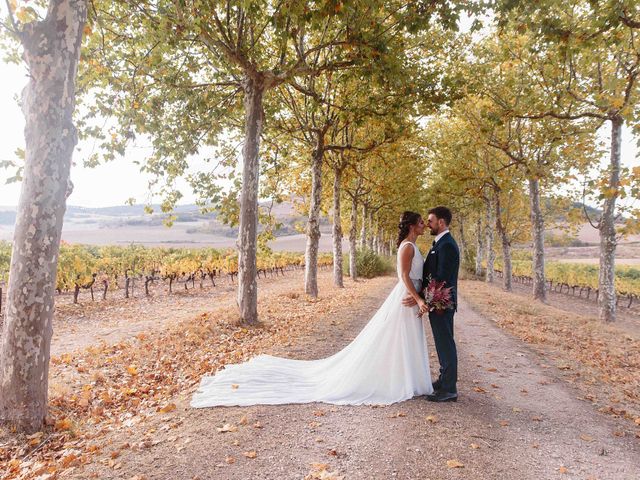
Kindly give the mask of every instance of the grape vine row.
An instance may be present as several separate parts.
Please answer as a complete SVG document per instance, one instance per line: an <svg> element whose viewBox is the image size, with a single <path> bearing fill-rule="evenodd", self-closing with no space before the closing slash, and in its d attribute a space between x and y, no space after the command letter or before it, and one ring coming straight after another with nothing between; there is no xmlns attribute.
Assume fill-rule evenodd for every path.
<svg viewBox="0 0 640 480"><path fill-rule="evenodd" d="M162 280L167 284L169 293L173 292L174 286L180 282L186 290L189 284L194 288L197 280L201 287L206 280L215 286L218 279L226 278L233 282L237 274L238 261L237 252L231 248L223 250L211 248L195 249L146 247L138 245L124 247L116 246L94 246L67 244L63 242L60 249L56 285L57 293L73 292L74 304L78 302L79 293L83 290L89 290L94 301L96 289L101 291L102 299L106 299L109 291L124 288L124 295L128 298L133 291L134 283L143 281L145 295L149 295L149 284ZM285 271L304 267L305 259L303 253L281 252L259 253L257 261L258 277L284 275ZM2 289L7 284L11 252L11 245L7 242L0 242L0 303L2 296ZM332 253L321 253L318 259L318 267L327 267L333 264Z"/></svg>

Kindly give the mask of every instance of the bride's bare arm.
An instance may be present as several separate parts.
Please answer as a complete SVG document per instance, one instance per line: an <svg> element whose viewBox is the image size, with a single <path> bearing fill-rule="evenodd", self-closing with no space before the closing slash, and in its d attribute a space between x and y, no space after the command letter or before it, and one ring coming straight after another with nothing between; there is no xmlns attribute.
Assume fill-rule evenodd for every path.
<svg viewBox="0 0 640 480"><path fill-rule="evenodd" d="M412 261L415 253L413 248L401 248L399 253L400 257L400 262L401 272L400 276L409 294L414 300L419 307L421 309L426 306L424 299L421 298L416 290L414 285L409 276Z"/></svg>

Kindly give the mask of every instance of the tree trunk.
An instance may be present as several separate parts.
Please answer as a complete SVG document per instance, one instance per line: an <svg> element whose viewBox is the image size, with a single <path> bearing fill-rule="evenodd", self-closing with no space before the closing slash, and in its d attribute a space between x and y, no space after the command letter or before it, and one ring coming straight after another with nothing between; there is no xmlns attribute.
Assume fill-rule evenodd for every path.
<svg viewBox="0 0 640 480"><path fill-rule="evenodd" d="M379 255L379 234L380 228L376 221L376 225L372 232L372 238L371 242L372 246L372 250L377 254Z"/></svg>
<svg viewBox="0 0 640 480"><path fill-rule="evenodd" d="M23 110L26 121L25 133L26 149L24 176L15 225L6 310L0 347L0 420L27 432L41 430L47 412L49 360L55 285L60 240L66 201L71 189L69 177L73 151L77 141L77 133L72 121L72 114L75 107L75 84L82 36L87 14L86 0L51 0L45 20L26 24L21 40L24 50L24 58L29 68L30 80L23 93Z"/></svg>
<svg viewBox="0 0 640 480"><path fill-rule="evenodd" d="M324 155L324 131L317 131L316 146L312 154L311 177L311 199L307 227L307 238L305 254L305 292L315 299L318 295L317 277L318 265L318 254L319 240L321 235L319 226L322 188L322 166Z"/></svg>
<svg viewBox="0 0 640 480"><path fill-rule="evenodd" d="M483 265L482 265L484 257L485 251L484 252L485 237L484 233L482 229L482 218L478 217L476 225L476 253L475 270L475 274L478 278L482 276Z"/></svg>
<svg viewBox="0 0 640 480"><path fill-rule="evenodd" d="M367 205L363 203L362 212L362 220L361 231L360 246L361 250L365 250L367 243L367 230L368 210Z"/></svg>
<svg viewBox="0 0 640 480"><path fill-rule="evenodd" d="M506 229L502 222L502 217L500 195L497 191L495 197L495 222L496 228L501 238L503 258L503 287L505 291L512 291L512 269L511 248L510 243Z"/></svg>
<svg viewBox="0 0 640 480"><path fill-rule="evenodd" d="M460 257L462 261L462 268L468 268L469 263L468 258L468 248L466 236L464 226L464 218L461 214L458 217L459 234L460 244Z"/></svg>
<svg viewBox="0 0 640 480"><path fill-rule="evenodd" d="M374 248L373 242L373 238L375 234L374 221L374 214L373 210L370 210L369 213L368 228L366 240L366 245L369 250L373 250Z"/></svg>
<svg viewBox="0 0 640 480"><path fill-rule="evenodd" d="M487 283L492 283L494 279L494 267L496 255L494 248L494 236L495 214L491 201L487 200L486 202L487 210L486 239L486 250L487 266L485 274L485 279Z"/></svg>
<svg viewBox="0 0 640 480"><path fill-rule="evenodd" d="M545 256L544 247L544 234L545 230L543 217L540 204L540 191L539 180L536 178L530 178L528 182L529 183L530 201L531 219L533 246L533 263L532 267L533 273L533 298L542 302L546 302Z"/></svg>
<svg viewBox="0 0 640 480"><path fill-rule="evenodd" d="M334 285L340 287L344 287L343 272L343 260L342 243L343 235L341 217L341 186L343 170L340 168L334 168L333 198L333 258L334 262L333 269Z"/></svg>
<svg viewBox="0 0 640 480"><path fill-rule="evenodd" d="M238 243L238 279L237 302L239 307L241 323L254 324L258 323L257 310L257 237L258 215L259 161L259 147L264 118L263 108L264 78L245 77L244 82L245 136L243 151L243 170L240 209L240 219Z"/></svg>
<svg viewBox="0 0 640 480"><path fill-rule="evenodd" d="M357 247L357 212L358 208L357 201L357 197L353 195L352 200L352 204L350 220L351 223L349 239L349 271L351 279L355 281L357 278L356 253Z"/></svg>
<svg viewBox="0 0 640 480"><path fill-rule="evenodd" d="M615 269L615 255L617 243L615 225L615 211L620 185L620 173L621 141L623 118L618 116L611 120L611 147L608 188L611 193L605 195L602 217L599 224L600 246L599 293L598 299L600 320L604 322L615 322L616 314Z"/></svg>

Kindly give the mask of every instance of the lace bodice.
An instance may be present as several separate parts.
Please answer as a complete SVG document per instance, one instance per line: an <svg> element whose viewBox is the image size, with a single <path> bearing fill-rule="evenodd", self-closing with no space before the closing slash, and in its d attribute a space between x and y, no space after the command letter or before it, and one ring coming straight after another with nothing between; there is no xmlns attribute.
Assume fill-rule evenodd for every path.
<svg viewBox="0 0 640 480"><path fill-rule="evenodd" d="M407 241L403 241L400 245L398 249L397 260L397 270L398 278L401 279L401 270L400 253L401 249L406 247L407 243L408 244L412 245L414 249L414 256L412 260L411 267L409 274L409 278L413 280L422 280L424 260L417 246L413 242Z"/></svg>

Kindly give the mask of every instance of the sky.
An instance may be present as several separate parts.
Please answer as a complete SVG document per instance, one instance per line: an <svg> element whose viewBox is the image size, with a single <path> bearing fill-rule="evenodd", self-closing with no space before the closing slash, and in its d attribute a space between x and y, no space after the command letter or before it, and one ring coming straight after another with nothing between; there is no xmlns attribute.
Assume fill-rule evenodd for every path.
<svg viewBox="0 0 640 480"><path fill-rule="evenodd" d="M130 198L134 198L138 204L151 202L147 186L149 178L139 171L139 166L133 163L134 160L143 160L145 153L145 148L133 148L128 150L125 157L120 157L109 163L93 168L83 167L83 160L92 150L92 142L80 142L73 158L74 165L71 171L71 179L74 185L74 190L68 200L69 205L92 207L122 205ZM3 63L0 59L0 160L14 160L16 148L24 148L24 117L15 99L27 83L26 70L24 66ZM5 180L13 174L9 170L0 169L0 206L15 206L18 202L20 191L20 183L5 184ZM623 144L622 155L623 165L632 166L640 165L640 161L637 157L635 141L626 129L623 133ZM179 203L193 203L196 199L186 181L177 185L184 196Z"/></svg>

